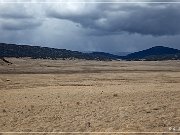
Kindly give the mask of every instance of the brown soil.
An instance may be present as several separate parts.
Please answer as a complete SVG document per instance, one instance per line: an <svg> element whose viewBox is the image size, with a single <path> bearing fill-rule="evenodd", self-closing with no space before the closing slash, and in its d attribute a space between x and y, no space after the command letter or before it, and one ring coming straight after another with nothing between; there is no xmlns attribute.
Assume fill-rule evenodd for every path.
<svg viewBox="0 0 180 135"><path fill-rule="evenodd" d="M34 60L26 58L23 59L5 58L12 63L11 65L3 64L0 65L0 132L169 132L169 127L176 127L176 132L180 132L180 61L133 62L117 61L106 62L77 60Z"/></svg>

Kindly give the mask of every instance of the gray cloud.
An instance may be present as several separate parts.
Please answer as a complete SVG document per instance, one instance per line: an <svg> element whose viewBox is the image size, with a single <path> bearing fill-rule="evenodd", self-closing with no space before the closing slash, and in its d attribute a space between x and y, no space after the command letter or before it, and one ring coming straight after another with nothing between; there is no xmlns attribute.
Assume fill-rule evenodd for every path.
<svg viewBox="0 0 180 135"><path fill-rule="evenodd" d="M41 25L41 22L35 21L37 20L33 20L29 19L31 20L23 20L19 21L9 20L4 21L6 20L1 21L1 25L0 25L2 29L7 30L22 30L35 28Z"/></svg>
<svg viewBox="0 0 180 135"><path fill-rule="evenodd" d="M68 49L84 51L104 51L108 52L123 51L123 52L130 51L135 51L144 49L158 45L163 45L180 49L179 41L180 43L180 4L135 4L137 3L129 4L102 4L92 3L94 4L83 3L75 4L66 2L68 3L29 4L0 4L0 42L37 45ZM36 1L38 0L31 0Z"/></svg>
<svg viewBox="0 0 180 135"><path fill-rule="evenodd" d="M180 6L175 4L156 4L158 5L150 4L139 5L135 4L133 5L111 4L96 4L96 6L94 9L92 8L88 10L89 6L83 8L86 9L90 12L75 13L77 12L66 12L66 14L65 14L61 11L50 8L46 11L47 16L50 17L60 19L64 19L77 23L79 23L82 27L91 29L91 35L93 30L94 34L100 34L104 35L109 34L120 34L123 32L132 33L130 34L137 33L144 35L152 35L156 36L169 35L175 35L180 34Z"/></svg>
<svg viewBox="0 0 180 135"><path fill-rule="evenodd" d="M19 30L30 29L38 27L43 23L42 20L42 19L37 18L40 16L36 16L36 15L33 9L30 5L22 4L3 4L5 5L0 5L0 28L6 30Z"/></svg>

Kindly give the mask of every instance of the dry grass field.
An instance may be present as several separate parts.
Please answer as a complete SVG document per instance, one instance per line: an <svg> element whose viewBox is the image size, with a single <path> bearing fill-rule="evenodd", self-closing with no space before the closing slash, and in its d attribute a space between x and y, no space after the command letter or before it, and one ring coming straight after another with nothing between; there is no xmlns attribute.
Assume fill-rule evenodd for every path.
<svg viewBox="0 0 180 135"><path fill-rule="evenodd" d="M153 62L143 61L136 62L130 61L95 61L73 60L34 60L26 58L22 58L18 59L14 58L8 58L6 59L14 64L7 64L0 60L0 132L131 132L135 131L140 132L168 132L170 127L176 127L176 132L180 131L180 61L151 61Z"/></svg>

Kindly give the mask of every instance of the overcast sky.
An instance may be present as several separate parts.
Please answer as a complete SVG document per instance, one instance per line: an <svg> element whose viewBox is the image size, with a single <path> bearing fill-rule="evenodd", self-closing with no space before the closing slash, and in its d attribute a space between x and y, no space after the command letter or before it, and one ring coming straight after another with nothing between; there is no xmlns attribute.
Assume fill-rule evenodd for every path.
<svg viewBox="0 0 180 135"><path fill-rule="evenodd" d="M67 2L59 1L59 3L42 3L43 0L16 0L0 0L0 42L23 44L29 44L52 47L83 51L94 51L117 52L132 52L148 48L154 46L161 45L180 49L180 3L135 3L137 0L119 0L119 2L135 2L133 3L117 3L117 0L111 0L112 3L104 3L99 0L78 0L63 0ZM144 0L147 2L157 2L157 0ZM159 0L159 1L167 2L168 0ZM22 3L24 2L30 2L28 3ZM43 1L50 2L46 0ZM168 1L173 2L173 0Z"/></svg>

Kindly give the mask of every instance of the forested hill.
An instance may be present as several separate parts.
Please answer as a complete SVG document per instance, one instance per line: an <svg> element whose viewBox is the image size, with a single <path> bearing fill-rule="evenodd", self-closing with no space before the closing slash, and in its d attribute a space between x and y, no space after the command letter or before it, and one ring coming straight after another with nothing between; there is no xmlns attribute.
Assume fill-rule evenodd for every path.
<svg viewBox="0 0 180 135"><path fill-rule="evenodd" d="M155 60L179 60L180 58L180 50L167 47L160 46L156 46L148 49L133 53L129 54L126 56L122 56L114 55L109 53L101 52L96 52L86 53L75 51L68 50L64 49L59 49L46 47L36 46L24 45L8 44L4 43L0 43L0 58L7 57L18 57L16 58L23 57L30 57L34 59L38 58L45 59L76 59L95 60L104 60L102 61L111 60L150 60L148 61Z"/></svg>
<svg viewBox="0 0 180 135"><path fill-rule="evenodd" d="M180 50L172 48L161 46L157 46L144 50L138 52L132 53L124 57L124 59L129 60L173 60L180 59Z"/></svg>
<svg viewBox="0 0 180 135"><path fill-rule="evenodd" d="M45 47L36 46L24 45L8 44L4 43L0 43L0 57L30 57L36 59L34 58L51 59L56 59L60 58L65 59L78 59L95 60L116 60L118 56L114 55L107 55L107 53L83 53L81 52L68 50L64 49L60 49Z"/></svg>

